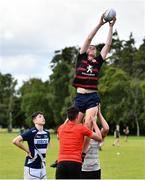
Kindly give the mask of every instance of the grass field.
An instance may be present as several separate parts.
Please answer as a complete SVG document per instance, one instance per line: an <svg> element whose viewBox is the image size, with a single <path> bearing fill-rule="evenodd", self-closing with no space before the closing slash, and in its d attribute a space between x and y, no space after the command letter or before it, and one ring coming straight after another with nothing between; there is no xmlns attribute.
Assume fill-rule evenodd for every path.
<svg viewBox="0 0 145 180"><path fill-rule="evenodd" d="M128 143L124 142L124 138L122 135L121 140L121 146L119 147L113 147L112 144L114 140L112 136L108 136L105 141L102 152L101 150L100 152L100 156L102 171L102 179L145 179L145 137L129 137ZM18 134L16 133L10 133L12 134L4 133L0 133L0 179L23 179L23 166L25 157L25 153L16 147L11 143L12 139ZM58 148L58 142L56 138L56 134L51 136L52 145L49 147L47 155L47 178L50 179L54 179L55 170L54 168L50 168L49 165L54 162L57 158Z"/></svg>

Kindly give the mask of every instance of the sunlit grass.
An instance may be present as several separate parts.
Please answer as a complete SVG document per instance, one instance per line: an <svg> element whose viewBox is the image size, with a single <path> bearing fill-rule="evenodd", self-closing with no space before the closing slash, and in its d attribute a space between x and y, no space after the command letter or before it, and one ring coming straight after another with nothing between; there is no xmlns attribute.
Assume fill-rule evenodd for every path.
<svg viewBox="0 0 145 180"><path fill-rule="evenodd" d="M103 149L100 153L101 166L102 170L102 179L145 179L145 137L129 137L128 143L124 142L124 137L121 137L121 143L120 147L116 147L112 146L114 139L112 136L108 136L105 141L105 143L102 149ZM12 139L18 134L16 133L7 133L1 132L0 135L0 179L23 179L23 169L25 157L25 152L19 149L11 143ZM55 176L55 169L49 167L51 163L52 163L57 159L58 149L58 141L56 137L56 135L51 135L51 144L48 148L47 159L47 178L52 180Z"/></svg>

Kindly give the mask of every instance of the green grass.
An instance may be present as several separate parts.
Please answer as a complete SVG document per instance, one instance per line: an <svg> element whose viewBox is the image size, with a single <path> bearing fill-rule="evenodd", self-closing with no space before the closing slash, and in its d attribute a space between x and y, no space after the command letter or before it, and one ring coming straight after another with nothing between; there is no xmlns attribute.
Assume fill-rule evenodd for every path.
<svg viewBox="0 0 145 180"><path fill-rule="evenodd" d="M124 137L121 137L121 143L120 147L113 147L112 144L114 140L113 136L108 136L105 141L102 152L101 150L100 152L100 156L102 171L102 179L144 179L145 177L145 137L129 137L128 143L124 142ZM18 134L16 133L10 133L12 134L4 133L0 133L0 179L23 179L23 167L25 156L25 152L19 149L11 143L12 139ZM49 165L54 162L57 158L58 150L58 143L57 139L55 135L51 135L51 146L49 146L47 156L47 177L48 179L52 179L54 178L55 170L54 168L50 168ZM117 155L119 151L120 155Z"/></svg>

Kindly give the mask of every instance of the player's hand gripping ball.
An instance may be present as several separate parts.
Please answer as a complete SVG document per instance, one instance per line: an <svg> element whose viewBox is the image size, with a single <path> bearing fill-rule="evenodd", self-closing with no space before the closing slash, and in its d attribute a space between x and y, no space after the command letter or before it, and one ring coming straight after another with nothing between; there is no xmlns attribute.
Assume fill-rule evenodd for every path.
<svg viewBox="0 0 145 180"><path fill-rule="evenodd" d="M104 16L104 20L107 22L112 21L114 16L115 18L116 16L116 11L113 9L109 9L105 11Z"/></svg>

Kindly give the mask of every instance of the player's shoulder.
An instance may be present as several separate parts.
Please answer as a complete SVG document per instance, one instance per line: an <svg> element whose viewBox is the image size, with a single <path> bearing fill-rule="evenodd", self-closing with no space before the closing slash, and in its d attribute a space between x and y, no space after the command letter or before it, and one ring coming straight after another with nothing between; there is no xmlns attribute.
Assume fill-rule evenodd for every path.
<svg viewBox="0 0 145 180"><path fill-rule="evenodd" d="M62 132L65 127L66 129L66 125L69 130L69 123L67 122L68 123L64 123L59 126L57 130L57 133L61 132L61 130Z"/></svg>
<svg viewBox="0 0 145 180"><path fill-rule="evenodd" d="M33 137L34 137L37 132L37 129L33 127L33 128L27 130L23 133L21 135L24 141L25 140L29 140Z"/></svg>
<svg viewBox="0 0 145 180"><path fill-rule="evenodd" d="M98 60L102 60L103 61L104 60L100 52L96 57L95 59Z"/></svg>
<svg viewBox="0 0 145 180"><path fill-rule="evenodd" d="M77 124L76 131L80 134L86 134L87 132L91 131L88 127L82 124Z"/></svg>
<svg viewBox="0 0 145 180"><path fill-rule="evenodd" d="M26 133L35 133L37 131L35 127L28 129L25 130L23 134Z"/></svg>
<svg viewBox="0 0 145 180"><path fill-rule="evenodd" d="M29 130L33 135L33 133L37 133L38 130L34 127L33 127Z"/></svg>
<svg viewBox="0 0 145 180"><path fill-rule="evenodd" d="M49 130L44 128L44 130L42 130L48 134L50 134Z"/></svg>
<svg viewBox="0 0 145 180"><path fill-rule="evenodd" d="M24 133L31 135L35 135L38 131L35 127L33 127L29 129Z"/></svg>
<svg viewBox="0 0 145 180"><path fill-rule="evenodd" d="M68 123L64 123L62 124L57 128L60 129L68 125Z"/></svg>
<svg viewBox="0 0 145 180"><path fill-rule="evenodd" d="M82 53L79 52L78 55L78 59L81 59L84 58L82 59L87 58L87 53L86 52Z"/></svg>
<svg viewBox="0 0 145 180"><path fill-rule="evenodd" d="M92 131L85 125L81 124L80 127L81 131L83 132L86 131L84 132L88 131Z"/></svg>
<svg viewBox="0 0 145 180"><path fill-rule="evenodd" d="M84 125L80 123L81 124L77 124L77 128L81 130L85 129L85 126Z"/></svg>

